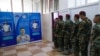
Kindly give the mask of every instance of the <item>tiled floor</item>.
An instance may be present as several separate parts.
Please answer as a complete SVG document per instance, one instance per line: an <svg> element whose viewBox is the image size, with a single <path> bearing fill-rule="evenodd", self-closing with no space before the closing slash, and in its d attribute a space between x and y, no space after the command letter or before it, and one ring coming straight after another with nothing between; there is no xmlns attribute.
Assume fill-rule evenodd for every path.
<svg viewBox="0 0 100 56"><path fill-rule="evenodd" d="M12 46L0 48L0 56L65 56L63 55L59 52L58 52L51 47L53 47L53 43L51 42L44 42L40 41L42 42L32 43L31 43L23 45ZM70 55L69 54L69 56L70 56ZM72 55L71 54L71 56L72 56Z"/></svg>

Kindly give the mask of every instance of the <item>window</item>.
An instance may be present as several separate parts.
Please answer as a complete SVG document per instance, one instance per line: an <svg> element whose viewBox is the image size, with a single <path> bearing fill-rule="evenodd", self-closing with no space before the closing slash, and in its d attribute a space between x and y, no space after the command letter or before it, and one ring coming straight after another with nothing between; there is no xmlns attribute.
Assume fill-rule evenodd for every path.
<svg viewBox="0 0 100 56"><path fill-rule="evenodd" d="M21 1L23 0L12 0L13 10L13 12L22 12L22 2Z"/></svg>
<svg viewBox="0 0 100 56"><path fill-rule="evenodd" d="M71 8L75 7L75 0L68 0L68 8Z"/></svg>
<svg viewBox="0 0 100 56"><path fill-rule="evenodd" d="M43 0L43 11L44 15L46 11L45 7L46 8L45 0Z"/></svg>
<svg viewBox="0 0 100 56"><path fill-rule="evenodd" d="M49 12L49 0L43 0L43 12L44 14Z"/></svg>
<svg viewBox="0 0 100 56"><path fill-rule="evenodd" d="M76 0L76 6L81 6L86 4L86 0Z"/></svg>
<svg viewBox="0 0 100 56"><path fill-rule="evenodd" d="M45 4L46 8L45 6L46 12L47 14L49 11L49 0L45 0Z"/></svg>
<svg viewBox="0 0 100 56"><path fill-rule="evenodd" d="M49 0L49 4L50 12L54 11L53 10L53 4L54 6L53 1L55 0Z"/></svg>
<svg viewBox="0 0 100 56"><path fill-rule="evenodd" d="M94 3L100 1L98 0L87 0L87 3Z"/></svg>
<svg viewBox="0 0 100 56"><path fill-rule="evenodd" d="M32 0L23 0L23 2L24 12L32 12Z"/></svg>
<svg viewBox="0 0 100 56"><path fill-rule="evenodd" d="M36 4L36 12L41 12L41 4L42 3L38 2Z"/></svg>
<svg viewBox="0 0 100 56"><path fill-rule="evenodd" d="M59 0L54 0L54 9L55 11L59 9Z"/></svg>
<svg viewBox="0 0 100 56"><path fill-rule="evenodd" d="M11 1L9 0L0 0L0 11L11 11Z"/></svg>

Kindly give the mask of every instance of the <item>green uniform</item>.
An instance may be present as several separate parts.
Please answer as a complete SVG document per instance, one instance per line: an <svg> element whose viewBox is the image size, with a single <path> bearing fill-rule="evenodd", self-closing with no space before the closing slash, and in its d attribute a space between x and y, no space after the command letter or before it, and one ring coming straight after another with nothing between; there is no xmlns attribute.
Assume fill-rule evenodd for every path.
<svg viewBox="0 0 100 56"><path fill-rule="evenodd" d="M59 21L58 24L58 36L57 40L58 46L58 51L61 51L59 52L63 51L64 47L63 37L64 29L63 31L64 25L64 21Z"/></svg>
<svg viewBox="0 0 100 56"><path fill-rule="evenodd" d="M64 24L64 50L63 54L69 54L72 47L71 40L72 31L73 23L71 20L66 20Z"/></svg>
<svg viewBox="0 0 100 56"><path fill-rule="evenodd" d="M73 30L74 29L72 38L73 40L72 39L74 53L74 56L79 56L79 36L77 36L78 30L79 30L79 26L80 22L78 21L77 20L74 24Z"/></svg>
<svg viewBox="0 0 100 56"><path fill-rule="evenodd" d="M57 37L58 39L58 22L55 22L54 29L53 28L54 33L53 31L54 35L54 38L53 39L55 48L58 48Z"/></svg>
<svg viewBox="0 0 100 56"><path fill-rule="evenodd" d="M79 36L79 42L81 54L81 56L88 56L88 46L91 32L92 24L91 19L90 21L87 17L85 21L81 21L79 26L79 30L77 36Z"/></svg>
<svg viewBox="0 0 100 56"><path fill-rule="evenodd" d="M93 27L93 31L92 35L93 39L92 37L93 45L91 47L91 51L90 49L91 53L90 51L90 56L100 56L100 23L99 23L95 24L95 26Z"/></svg>

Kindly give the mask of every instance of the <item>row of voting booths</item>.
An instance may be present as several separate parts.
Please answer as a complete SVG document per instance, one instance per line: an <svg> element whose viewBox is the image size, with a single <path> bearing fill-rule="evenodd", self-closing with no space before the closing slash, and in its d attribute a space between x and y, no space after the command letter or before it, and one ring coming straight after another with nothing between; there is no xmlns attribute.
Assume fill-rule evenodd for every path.
<svg viewBox="0 0 100 56"><path fill-rule="evenodd" d="M21 13L7 12L0 12L0 47L4 47L14 45L19 45L29 43L33 41L38 41L42 39L41 33L42 35L41 30L41 14L39 13Z"/></svg>

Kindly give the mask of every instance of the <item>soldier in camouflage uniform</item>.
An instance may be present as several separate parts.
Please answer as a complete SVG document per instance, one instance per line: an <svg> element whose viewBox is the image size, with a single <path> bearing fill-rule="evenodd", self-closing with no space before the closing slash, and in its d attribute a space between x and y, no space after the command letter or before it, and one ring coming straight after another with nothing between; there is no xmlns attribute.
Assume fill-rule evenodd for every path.
<svg viewBox="0 0 100 56"><path fill-rule="evenodd" d="M96 14L98 15L95 15L94 21L95 25L94 24L92 35L91 41L92 45L90 50L91 52L90 51L90 56L100 56L100 14Z"/></svg>
<svg viewBox="0 0 100 56"><path fill-rule="evenodd" d="M74 19L75 23L74 24L73 30L72 41L73 46L74 56L79 56L79 37L77 35L79 28L79 22L80 24L79 19L79 15L77 14L75 14Z"/></svg>
<svg viewBox="0 0 100 56"><path fill-rule="evenodd" d="M63 31L64 25L63 16L60 15L59 18L60 20L58 22L58 36L57 34L58 38L57 36L58 47L58 51L61 52L64 50L64 44L63 37L64 29Z"/></svg>
<svg viewBox="0 0 100 56"><path fill-rule="evenodd" d="M79 36L79 42L81 54L81 56L88 56L88 46L91 32L92 24L91 20L90 20L86 17L86 13L84 11L80 11L79 15L82 20L80 23L79 28L79 30L77 36Z"/></svg>
<svg viewBox="0 0 100 56"><path fill-rule="evenodd" d="M71 43L71 39L72 31L73 23L70 19L70 15L68 14L66 14L66 20L64 24L64 49L63 54L65 55L69 55L71 52L72 44Z"/></svg>
<svg viewBox="0 0 100 56"><path fill-rule="evenodd" d="M53 38L54 46L57 50L58 46L57 39L58 35L57 37L58 33L58 18L56 18L54 22L54 27L53 31L54 37Z"/></svg>

